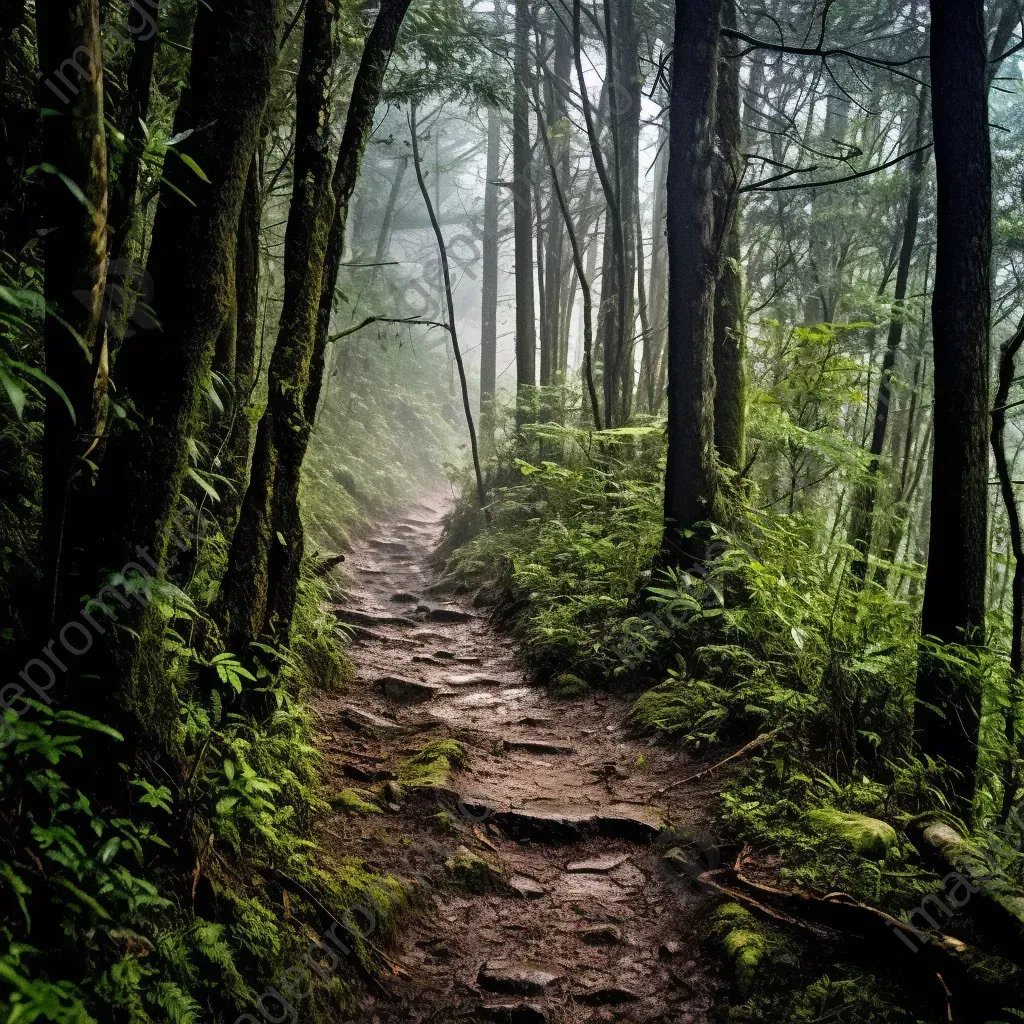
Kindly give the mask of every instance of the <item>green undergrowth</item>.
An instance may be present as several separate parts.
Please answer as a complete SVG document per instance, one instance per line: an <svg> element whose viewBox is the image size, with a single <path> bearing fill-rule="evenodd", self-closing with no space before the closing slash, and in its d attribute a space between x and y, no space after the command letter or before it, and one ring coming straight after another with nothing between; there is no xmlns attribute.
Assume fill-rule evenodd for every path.
<svg viewBox="0 0 1024 1024"><path fill-rule="evenodd" d="M945 805L936 765L919 760L910 746L919 642L917 568L880 564L875 578L857 587L850 574L851 549L832 521L828 501L795 500L781 503L755 480L727 490L721 525L712 526L699 572L651 572L661 533L664 457L662 429L644 426L601 433L544 424L497 448L489 467L491 525L483 526L467 493L447 524L446 572L457 581L491 588L510 627L524 642L527 657L556 697L571 699L599 686L631 694L630 721L635 729L713 763L746 747L731 767L725 768L717 828L722 837L757 851L785 887L822 893L838 891L904 919L941 881L923 866L902 828L914 814ZM773 928L792 974L784 987L769 985L770 972L751 972L733 999L732 1020L914 1021L906 992L845 962L821 963L803 955L795 933ZM981 687L985 696L978 817L995 812L1000 804L1005 669L997 651L948 648L936 653L966 685ZM808 436L799 439L819 466L858 480L858 457ZM792 429L781 441L774 421L764 449L789 458L794 449ZM742 968L761 946L753 938L735 957ZM1002 865L1019 884L1022 865L1011 858Z"/></svg>

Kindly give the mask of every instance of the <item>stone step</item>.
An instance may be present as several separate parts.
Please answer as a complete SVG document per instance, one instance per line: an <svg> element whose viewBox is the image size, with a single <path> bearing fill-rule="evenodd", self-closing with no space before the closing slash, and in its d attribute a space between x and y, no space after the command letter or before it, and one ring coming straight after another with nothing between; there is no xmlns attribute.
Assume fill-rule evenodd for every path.
<svg viewBox="0 0 1024 1024"><path fill-rule="evenodd" d="M532 839L539 842L572 843L594 835L637 843L647 843L656 837L664 824L662 816L656 809L642 805L612 804L598 808L550 803L539 803L524 807L495 807L480 799L467 796L462 799L467 811L476 817L485 818L513 838Z"/></svg>
<svg viewBox="0 0 1024 1024"><path fill-rule="evenodd" d="M472 673L446 676L445 681L448 685L459 687L495 687L503 685L503 681L497 678L480 673Z"/></svg>
<svg viewBox="0 0 1024 1024"><path fill-rule="evenodd" d="M397 723L388 720L361 709L349 706L343 706L340 713L341 720L357 731L375 736L396 735L403 733L405 729Z"/></svg>
<svg viewBox="0 0 1024 1024"><path fill-rule="evenodd" d="M379 551L390 553L409 553L409 545L402 541L373 538L368 541L368 545Z"/></svg>
<svg viewBox="0 0 1024 1024"><path fill-rule="evenodd" d="M481 988L498 994L523 996L543 994L546 988L562 977L562 973L556 968L546 965L528 962L502 961L490 961L483 964L478 972L477 983Z"/></svg>
<svg viewBox="0 0 1024 1024"><path fill-rule="evenodd" d="M430 622L451 623L466 622L471 621L476 617L471 613L463 610L443 607L429 607L425 614L425 620Z"/></svg>
<svg viewBox="0 0 1024 1024"><path fill-rule="evenodd" d="M396 676L384 676L376 679L376 684L383 692L386 697L400 703L419 703L431 700L448 692L445 688L436 684L419 681Z"/></svg>
<svg viewBox="0 0 1024 1024"><path fill-rule="evenodd" d="M408 627L414 627L419 624L413 619L403 616L386 613L374 612L367 612L349 608L340 608L336 606L331 609L336 618L345 623L372 627L390 625Z"/></svg>

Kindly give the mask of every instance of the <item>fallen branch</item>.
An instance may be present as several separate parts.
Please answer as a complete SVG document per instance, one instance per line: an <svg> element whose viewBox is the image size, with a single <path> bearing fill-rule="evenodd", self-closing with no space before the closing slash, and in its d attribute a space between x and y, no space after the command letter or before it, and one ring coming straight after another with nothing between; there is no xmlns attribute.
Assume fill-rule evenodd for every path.
<svg viewBox="0 0 1024 1024"><path fill-rule="evenodd" d="M652 796L656 797L676 788L700 779L728 763L739 758L744 755L765 745L768 741L776 736L778 731L777 730L760 735L738 750L731 755L711 766L703 769L690 776L672 783L654 792Z"/></svg>

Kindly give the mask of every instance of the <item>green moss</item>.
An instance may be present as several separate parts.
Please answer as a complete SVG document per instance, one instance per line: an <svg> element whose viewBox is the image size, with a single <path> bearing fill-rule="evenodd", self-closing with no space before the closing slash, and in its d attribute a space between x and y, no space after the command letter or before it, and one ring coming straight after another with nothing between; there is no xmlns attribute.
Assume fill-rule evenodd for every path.
<svg viewBox="0 0 1024 1024"><path fill-rule="evenodd" d="M469 894L503 894L511 891L500 869L485 857L475 854L464 846L460 846L446 862L449 883L455 890Z"/></svg>
<svg viewBox="0 0 1024 1024"><path fill-rule="evenodd" d="M885 822L863 815L838 811L833 808L818 808L808 812L804 819L814 833L845 844L857 855L874 860L884 859L888 850L897 843L897 835L894 829Z"/></svg>
<svg viewBox="0 0 1024 1024"><path fill-rule="evenodd" d="M561 673L552 681L551 690L553 696L564 699L571 699L584 696L590 689L587 683L580 677L570 673Z"/></svg>
<svg viewBox="0 0 1024 1024"><path fill-rule="evenodd" d="M368 801L356 790L346 788L339 791L330 801L331 805L334 810L352 814L363 814L380 813L380 808L375 804Z"/></svg>
<svg viewBox="0 0 1024 1024"><path fill-rule="evenodd" d="M769 948L768 940L753 916L739 904L731 902L719 907L711 918L711 936L731 964L734 974L737 991L744 997L750 994L757 979L760 966Z"/></svg>
<svg viewBox="0 0 1024 1024"><path fill-rule="evenodd" d="M465 766L468 762L468 750L462 742L450 739L430 742L416 754L409 758L400 765L397 773L399 782L406 787L414 788L443 785L451 771Z"/></svg>

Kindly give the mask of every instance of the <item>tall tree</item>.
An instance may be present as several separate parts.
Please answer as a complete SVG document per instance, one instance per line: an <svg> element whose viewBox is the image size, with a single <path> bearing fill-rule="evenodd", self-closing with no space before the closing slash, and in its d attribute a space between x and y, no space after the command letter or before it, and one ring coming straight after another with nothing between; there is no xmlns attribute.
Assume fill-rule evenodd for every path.
<svg viewBox="0 0 1024 1024"><path fill-rule="evenodd" d="M492 107L487 111L487 145L484 196L481 301L480 414L482 447L486 451L493 442L497 346L498 260L499 199L497 178L500 172L501 121L498 110Z"/></svg>
<svg viewBox="0 0 1024 1024"><path fill-rule="evenodd" d="M513 101L513 194L516 333L517 397L517 423L526 422L533 399L528 393L536 384L536 326L535 322L532 187L532 153L529 112L529 84L531 72L530 15L528 0L515 0L515 46L514 61L515 89Z"/></svg>
<svg viewBox="0 0 1024 1024"><path fill-rule="evenodd" d="M934 363L934 447L929 558L922 613L922 633L942 643L978 643L984 639L987 541L991 202L991 171L987 94L987 52L983 0L933 0L930 50L932 114L937 190L935 282L932 304ZM963 812L969 812L974 790L981 695L942 660L924 648L921 655L917 683L915 730L922 753L945 762L951 770L948 788Z"/></svg>
<svg viewBox="0 0 1024 1024"><path fill-rule="evenodd" d="M917 235L927 150L923 143L924 125L927 108L923 90L918 98L913 139L916 150L911 163L891 315L881 369L870 448L870 457L866 482L855 497L851 518L850 541L857 555L851 567L853 580L865 580L867 574L874 524L874 510L877 496L879 469L887 433L892 393L892 376L902 339L905 316L905 305Z"/></svg>
<svg viewBox="0 0 1024 1024"><path fill-rule="evenodd" d="M296 116L292 194L285 239L283 303L277 338L269 366L267 405L258 427L250 479L242 505L223 588L223 610L229 647L240 651L253 639L275 633L274 613L284 574L296 548L301 552L303 539L298 503L300 472L311 426L304 407L315 337L328 235L335 204L331 189L331 76L338 49L337 0L307 0L300 64L296 88ZM291 611L288 607L282 636L286 640Z"/></svg>
<svg viewBox="0 0 1024 1024"><path fill-rule="evenodd" d="M661 558L667 564L689 563L702 556L701 545L692 532L695 525L713 516L717 500L718 476L714 446L713 311L718 260L713 234L714 218L712 176L713 140L722 0L676 0L670 118L670 149L667 186L668 316L668 445Z"/></svg>
<svg viewBox="0 0 1024 1024"><path fill-rule="evenodd" d="M742 277L740 267L739 183L743 173L740 108L740 69L738 56L722 53L719 60L716 106L716 132L718 147L715 162L715 241L719 254L714 311L714 369L716 385L714 416L715 445L720 463L738 472L743 470L745 444L746 396ZM735 0L724 0L723 22L726 28L735 29Z"/></svg>
<svg viewBox="0 0 1024 1024"><path fill-rule="evenodd" d="M44 568L43 627L50 627L60 611L66 566L66 530L70 494L84 466L81 459L94 440L97 406L106 382L105 334L102 317L106 274L107 216L107 155L104 122L99 0L40 0L36 9L41 73L41 105L53 111L43 122L43 161L47 171L46 220L43 225L46 313L43 336L46 373L68 399L49 388L46 399L42 485L43 522L40 542Z"/></svg>

